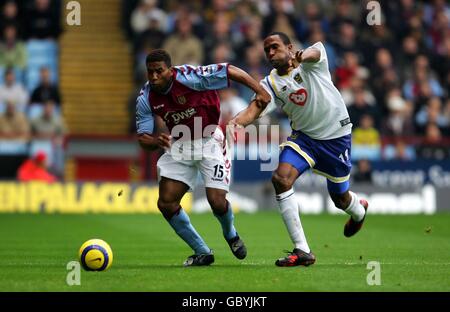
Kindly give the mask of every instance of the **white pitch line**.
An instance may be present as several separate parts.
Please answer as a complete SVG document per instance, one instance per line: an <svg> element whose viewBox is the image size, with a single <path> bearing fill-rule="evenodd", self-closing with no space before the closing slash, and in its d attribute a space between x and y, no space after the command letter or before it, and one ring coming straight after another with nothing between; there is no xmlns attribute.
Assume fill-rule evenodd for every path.
<svg viewBox="0 0 450 312"><path fill-rule="evenodd" d="M450 263L417 263L399 262L380 262L381 265L436 265L434 266L443 265L450 265ZM339 263L332 263L316 262L315 265L365 265L366 263L366 261L363 261L359 262ZM375 260L368 260L371 261L377 261Z"/></svg>
<svg viewBox="0 0 450 312"><path fill-rule="evenodd" d="M425 265L440 266L444 265L445 266L450 265L450 263L417 263L397 262L399 263L393 262L380 262L380 265L419 265L423 266ZM313 265L316 266L321 265L325 266L338 265L346 265L350 266L359 265L366 266L368 261L375 261L377 260L372 260L362 261L361 259L361 262L349 262L345 263L317 262ZM255 266L264 265L273 265L273 263L271 262L250 262L244 261L243 263L242 261L242 266L249 265Z"/></svg>

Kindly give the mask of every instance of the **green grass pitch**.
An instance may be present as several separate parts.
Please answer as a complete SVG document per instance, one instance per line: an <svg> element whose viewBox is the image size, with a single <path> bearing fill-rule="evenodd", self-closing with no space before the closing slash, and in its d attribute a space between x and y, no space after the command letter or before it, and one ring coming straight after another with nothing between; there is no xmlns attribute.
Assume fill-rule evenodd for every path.
<svg viewBox="0 0 450 312"><path fill-rule="evenodd" d="M182 268L183 262L192 252L175 234L161 215L34 215L6 214L0 215L0 291L245 291L450 291L450 214L440 214L432 216L368 216L363 230L352 238L345 238L341 232L347 217L339 215L302 216L302 222L311 247L317 258L316 264L309 267L279 268L274 266L274 261L283 254L283 250L292 248L290 241L279 214L275 212L262 212L255 214L237 214L235 219L238 231L248 246L248 256L243 262L234 258L222 236L219 224L212 214L191 215L191 220L215 253L215 263L209 267ZM81 272L81 286L68 286L66 282L66 264L72 260L77 260L78 249L84 241L91 238L102 238L110 244L114 253L114 261L110 270L103 272ZM369 271L366 266L369 261L379 261L381 265L381 286L368 286L366 280Z"/></svg>

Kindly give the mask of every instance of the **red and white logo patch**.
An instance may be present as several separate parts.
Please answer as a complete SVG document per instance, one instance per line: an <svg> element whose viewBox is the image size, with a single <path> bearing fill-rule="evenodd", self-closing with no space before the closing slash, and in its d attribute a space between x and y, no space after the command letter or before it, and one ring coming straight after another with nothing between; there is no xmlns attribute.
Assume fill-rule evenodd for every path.
<svg viewBox="0 0 450 312"><path fill-rule="evenodd" d="M307 91L304 89L300 89L295 92L290 94L289 97L290 101L297 105L302 106L304 106L306 102L307 98Z"/></svg>

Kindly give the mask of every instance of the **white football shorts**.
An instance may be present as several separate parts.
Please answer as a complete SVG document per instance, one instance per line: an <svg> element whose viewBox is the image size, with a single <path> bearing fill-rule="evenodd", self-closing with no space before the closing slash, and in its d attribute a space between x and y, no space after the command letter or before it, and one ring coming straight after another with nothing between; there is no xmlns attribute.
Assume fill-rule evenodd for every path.
<svg viewBox="0 0 450 312"><path fill-rule="evenodd" d="M231 178L231 161L226 146L223 133L219 127L211 137L189 141L180 142L180 140L172 143L172 147L163 154L157 162L158 178L164 177L182 182L189 186L191 192L195 188L199 172L206 187L224 190L228 192Z"/></svg>

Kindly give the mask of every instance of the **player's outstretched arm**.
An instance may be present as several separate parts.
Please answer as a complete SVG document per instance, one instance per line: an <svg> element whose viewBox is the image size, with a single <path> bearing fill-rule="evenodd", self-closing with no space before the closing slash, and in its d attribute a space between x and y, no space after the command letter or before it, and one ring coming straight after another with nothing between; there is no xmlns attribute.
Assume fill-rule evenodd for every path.
<svg viewBox="0 0 450 312"><path fill-rule="evenodd" d="M232 126L244 127L250 124L259 118L260 114L263 112L267 105L268 104L260 104L257 100L253 100L248 107L240 112L231 120L230 120L228 124Z"/></svg>
<svg viewBox="0 0 450 312"><path fill-rule="evenodd" d="M228 77L232 80L243 84L251 89L255 92L255 100L261 105L266 105L270 102L271 98L270 94L255 80L247 73L243 70L233 65L229 65L228 70Z"/></svg>

